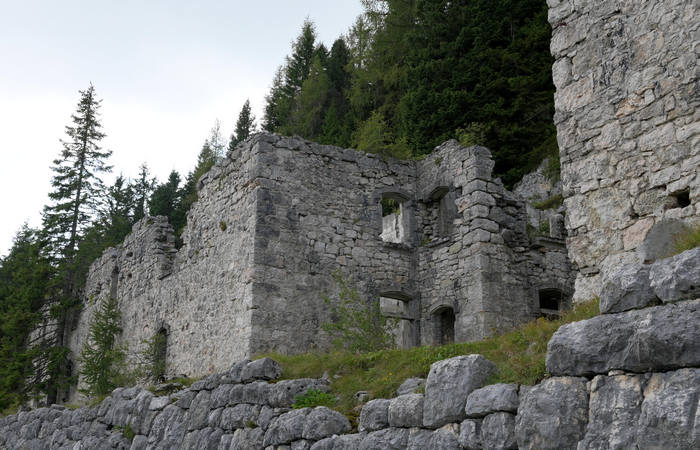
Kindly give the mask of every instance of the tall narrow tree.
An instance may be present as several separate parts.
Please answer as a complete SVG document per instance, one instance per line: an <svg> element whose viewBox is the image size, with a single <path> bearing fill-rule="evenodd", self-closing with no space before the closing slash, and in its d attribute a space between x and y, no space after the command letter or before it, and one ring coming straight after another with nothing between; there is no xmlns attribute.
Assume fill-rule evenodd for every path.
<svg viewBox="0 0 700 450"><path fill-rule="evenodd" d="M139 176L133 184L134 197L135 203L133 222L136 222L146 215L148 202L151 194L155 188L156 184L156 179L150 177L150 172L146 163L143 163L139 168Z"/></svg>
<svg viewBox="0 0 700 450"><path fill-rule="evenodd" d="M64 388L69 376L65 359L67 352L64 346L65 333L68 317L79 303L76 282L76 268L73 263L79 242L98 212L104 192L104 184L99 176L112 170L106 161L112 152L100 148L100 142L105 136L100 122L99 111L101 101L97 99L93 84L80 93L80 99L75 113L71 116L72 124L66 127L67 139L61 141L63 148L58 159L54 160L52 170L54 174L52 180L53 191L49 193L51 203L43 209L43 232L48 244L48 253L58 270L58 274L51 297L51 314L57 321L55 347L48 350L51 355L48 374L48 402L55 402L60 389Z"/></svg>
<svg viewBox="0 0 700 450"><path fill-rule="evenodd" d="M255 117L252 113L249 99L247 99L244 104L240 112L236 123L235 130L231 137L229 145L229 150L233 150L237 145L247 139L251 134L255 132L256 126L255 121Z"/></svg>

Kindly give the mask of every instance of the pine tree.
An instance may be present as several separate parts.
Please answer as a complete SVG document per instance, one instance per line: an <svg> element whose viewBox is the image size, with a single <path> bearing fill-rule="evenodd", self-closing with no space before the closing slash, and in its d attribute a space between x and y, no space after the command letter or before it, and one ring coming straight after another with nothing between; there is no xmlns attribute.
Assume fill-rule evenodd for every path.
<svg viewBox="0 0 700 450"><path fill-rule="evenodd" d="M244 104L240 112L236 123L235 130L231 137L228 149L231 151L240 143L247 139L250 135L254 133L256 128L255 117L252 113L249 99L247 99Z"/></svg>
<svg viewBox="0 0 700 450"><path fill-rule="evenodd" d="M284 75L284 93L289 98L293 98L301 89L304 82L308 77L311 69L316 48L315 47L316 33L314 24L309 19L305 20L300 34L292 46L292 54L287 59Z"/></svg>
<svg viewBox="0 0 700 450"><path fill-rule="evenodd" d="M317 140L321 134L322 130L323 122L326 113L328 96L330 91L330 81L322 64L321 59L317 56L315 58L308 77L304 82L301 91L297 94L294 108L290 115L289 121L288 125L280 127L283 133L292 135L296 134L312 140Z"/></svg>
<svg viewBox="0 0 700 450"><path fill-rule="evenodd" d="M54 190L48 194L52 204L45 206L43 213L43 234L47 243L47 252L58 272L50 287L50 314L57 322L54 344L51 348L45 349L49 357L46 363L47 387L47 402L52 403L57 401L59 391L65 389L70 379L67 361L68 349L64 346L65 333L69 319L75 312L79 304L78 268L75 264L76 251L82 238L101 208L105 188L99 175L111 171L111 167L105 163L112 151L102 150L99 144L104 137L99 116L100 104L92 84L84 91L80 91L80 99L76 111L71 117L73 124L66 127L67 140L61 140L63 148L59 158L54 160L52 184Z"/></svg>
<svg viewBox="0 0 700 450"><path fill-rule="evenodd" d="M211 130L209 137L206 142L213 154L215 161L220 158L224 157L224 149L226 148L226 144L221 132L221 122L216 118L215 123Z"/></svg>
<svg viewBox="0 0 700 450"><path fill-rule="evenodd" d="M135 223L146 215L146 210L149 200L151 194L155 188L157 182L155 178L151 178L147 164L143 163L139 168L139 174L137 179L133 184L133 188L135 201L135 205L133 221Z"/></svg>

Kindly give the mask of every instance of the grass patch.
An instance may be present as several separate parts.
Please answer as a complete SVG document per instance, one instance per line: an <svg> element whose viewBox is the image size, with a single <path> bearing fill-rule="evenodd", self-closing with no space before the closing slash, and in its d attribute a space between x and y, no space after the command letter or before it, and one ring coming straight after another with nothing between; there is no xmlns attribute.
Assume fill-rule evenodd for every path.
<svg viewBox="0 0 700 450"><path fill-rule="evenodd" d="M562 194L557 194L545 200L537 202L532 203L533 207L538 209L543 210L551 209L560 207L563 203L563 198Z"/></svg>
<svg viewBox="0 0 700 450"><path fill-rule="evenodd" d="M700 246L700 225L696 225L691 227L688 227L686 232L678 234L674 238L673 249L673 253L668 256L673 256L683 252Z"/></svg>
<svg viewBox="0 0 700 450"><path fill-rule="evenodd" d="M561 325L590 318L598 314L598 300L578 304L557 320L538 319L525 324L510 332L478 342L452 344L441 346L426 346L407 349L385 350L360 354L347 352L313 353L294 355L266 354L277 361L284 367L284 378L321 377L326 371L331 376L330 395L339 399L334 408L356 422L359 412L355 407L353 396L358 391L364 390L369 392L371 398L391 398L400 384L410 377L427 377L431 363L455 356L470 354L482 354L497 365L498 373L490 379L490 383L509 383L534 384L546 377L545 362L547 344L552 335Z"/></svg>
<svg viewBox="0 0 700 450"><path fill-rule="evenodd" d="M296 396L292 408L297 409L308 407L324 406L331 407L336 404L337 400L333 395L311 388L304 394Z"/></svg>

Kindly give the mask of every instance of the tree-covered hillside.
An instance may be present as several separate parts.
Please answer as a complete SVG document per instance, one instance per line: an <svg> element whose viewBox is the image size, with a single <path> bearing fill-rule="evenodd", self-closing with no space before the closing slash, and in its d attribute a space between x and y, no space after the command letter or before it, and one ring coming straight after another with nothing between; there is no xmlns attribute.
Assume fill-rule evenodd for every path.
<svg viewBox="0 0 700 450"><path fill-rule="evenodd" d="M556 153L555 129L552 123L554 90L551 78L552 59L549 53L550 27L547 21L547 6L543 0L505 0L496 2L488 0L362 0L365 10L345 36L339 37L329 50L317 40L313 23L306 21L293 45L291 53L277 72L267 99L263 128L285 134L296 134L311 140L399 157L420 157L445 140L456 137L466 142L486 145L494 152L497 173L510 186L545 156Z"/></svg>

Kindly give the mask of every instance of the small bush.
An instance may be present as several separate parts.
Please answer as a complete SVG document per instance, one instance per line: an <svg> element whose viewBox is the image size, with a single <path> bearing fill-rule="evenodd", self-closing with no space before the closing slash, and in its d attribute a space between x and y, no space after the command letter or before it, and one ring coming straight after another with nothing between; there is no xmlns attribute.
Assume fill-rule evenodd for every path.
<svg viewBox="0 0 700 450"><path fill-rule="evenodd" d="M136 368L134 372L137 378L142 381L150 381L157 382L163 379L166 369L167 334L159 332L141 343L145 346L137 356Z"/></svg>
<svg viewBox="0 0 700 450"><path fill-rule="evenodd" d="M672 256L697 247L700 247L700 224L698 225L687 228L686 232L674 236L673 253L669 256Z"/></svg>
<svg viewBox="0 0 700 450"><path fill-rule="evenodd" d="M220 221L219 228L220 226L221 231L226 231L227 227L227 225L225 221Z"/></svg>
<svg viewBox="0 0 700 450"><path fill-rule="evenodd" d="M333 339L334 348L347 350L353 352L368 352L392 348L396 345L393 331L397 325L397 320L385 317L381 314L379 301L369 301L361 297L357 291L349 286L340 273L336 272L332 275L340 289L338 301L333 301L328 297L324 295L323 300L330 309L332 322L322 324L322 329L328 333Z"/></svg>
<svg viewBox="0 0 700 450"><path fill-rule="evenodd" d="M292 408L297 409L308 407L325 406L329 407L334 405L338 401L333 395L311 388L306 393L296 396Z"/></svg>
<svg viewBox="0 0 700 450"><path fill-rule="evenodd" d="M468 147L478 145L485 146L487 139L487 135L490 130L490 126L483 123L474 122L467 125L463 128L456 129L457 138L461 145Z"/></svg>

